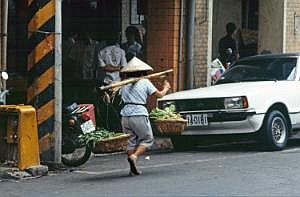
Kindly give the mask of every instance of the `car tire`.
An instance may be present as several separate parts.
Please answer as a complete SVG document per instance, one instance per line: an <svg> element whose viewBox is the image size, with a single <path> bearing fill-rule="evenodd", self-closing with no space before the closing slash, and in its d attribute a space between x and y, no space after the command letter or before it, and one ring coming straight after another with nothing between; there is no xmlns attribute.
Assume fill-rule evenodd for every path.
<svg viewBox="0 0 300 197"><path fill-rule="evenodd" d="M267 115L265 119L264 124L262 129L263 139L267 149L269 150L276 151L284 149L287 143L289 134L289 128L286 117L279 111L278 110L274 110L267 114Z"/></svg>

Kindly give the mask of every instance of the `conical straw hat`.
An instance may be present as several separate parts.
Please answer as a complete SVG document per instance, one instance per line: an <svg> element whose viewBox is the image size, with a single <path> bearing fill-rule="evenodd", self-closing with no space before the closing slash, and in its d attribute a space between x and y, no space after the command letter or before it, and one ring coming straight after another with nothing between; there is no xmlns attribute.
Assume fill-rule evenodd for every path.
<svg viewBox="0 0 300 197"><path fill-rule="evenodd" d="M121 70L120 72L130 72L147 71L153 71L153 68L141 60L135 57L134 57L128 62L127 66L124 66Z"/></svg>

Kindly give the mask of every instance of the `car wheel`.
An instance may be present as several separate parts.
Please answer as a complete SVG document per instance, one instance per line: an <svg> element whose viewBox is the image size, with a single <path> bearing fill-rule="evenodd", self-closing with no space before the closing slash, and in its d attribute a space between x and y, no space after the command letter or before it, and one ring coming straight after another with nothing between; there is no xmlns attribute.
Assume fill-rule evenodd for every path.
<svg viewBox="0 0 300 197"><path fill-rule="evenodd" d="M287 121L285 117L280 111L276 110L275 110L273 111L272 111L268 114L264 123L263 132L264 141L267 146L268 150L281 150L286 146L288 138L289 127L288 126Z"/></svg>

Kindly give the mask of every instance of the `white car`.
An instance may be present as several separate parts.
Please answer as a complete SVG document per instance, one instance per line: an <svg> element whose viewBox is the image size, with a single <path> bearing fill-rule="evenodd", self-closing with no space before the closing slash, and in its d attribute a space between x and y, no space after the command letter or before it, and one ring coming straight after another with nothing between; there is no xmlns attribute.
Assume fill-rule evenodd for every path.
<svg viewBox="0 0 300 197"><path fill-rule="evenodd" d="M177 92L167 95L158 101L159 107L164 107L171 104L175 105L176 111L183 115L188 121L188 125L182 135L193 135L234 134L257 133L269 148L273 150L281 150L286 146L288 138L293 131L300 128L300 62L299 58L300 54L286 54L260 55L242 59L233 64L217 81L213 86Z"/></svg>

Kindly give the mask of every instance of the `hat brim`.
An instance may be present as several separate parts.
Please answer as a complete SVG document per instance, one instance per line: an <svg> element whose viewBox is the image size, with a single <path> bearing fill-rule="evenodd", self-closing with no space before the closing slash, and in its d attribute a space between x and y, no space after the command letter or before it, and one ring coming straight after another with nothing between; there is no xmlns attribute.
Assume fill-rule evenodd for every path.
<svg viewBox="0 0 300 197"><path fill-rule="evenodd" d="M134 72L149 71L153 71L153 68L141 60L135 57L133 59L128 62L127 66L125 66L119 71L122 73Z"/></svg>

